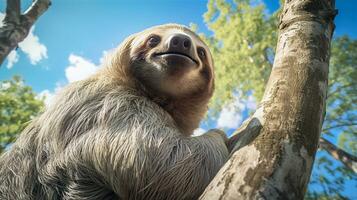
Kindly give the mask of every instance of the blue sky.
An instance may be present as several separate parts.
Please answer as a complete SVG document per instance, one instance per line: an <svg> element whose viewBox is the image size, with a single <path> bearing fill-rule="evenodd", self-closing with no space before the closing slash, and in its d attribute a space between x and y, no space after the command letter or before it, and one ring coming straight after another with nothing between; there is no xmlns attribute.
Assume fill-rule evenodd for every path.
<svg viewBox="0 0 357 200"><path fill-rule="evenodd" d="M44 51L38 50L38 54L40 58L35 64L28 58L28 53L24 53L21 49L17 51L18 56L18 60L10 69L6 68L7 61L2 65L0 76L0 80L11 78L14 74L18 74L25 78L27 84L31 85L35 91L40 92L44 90L48 90L52 91L59 85L64 85L69 81L66 77L65 70L70 64L69 57L72 55L79 56L87 60L96 65L100 64L100 59L103 55L103 51L109 50L116 47L124 38L133 33L154 25L173 22L188 25L192 22L198 25L200 31L209 33L203 21L202 15L206 10L206 1L170 0L163 1L133 0L129 1L105 0L63 0L59 1L53 1L49 10L37 21L33 32L35 37L37 36L40 44L44 45L46 49L46 53L44 56ZM336 25L335 36L346 34L357 39L357 15L355 12L357 9L357 1L337 0L337 7L339 10L339 14L336 19ZM270 1L266 0L268 11L275 11L279 6L278 1ZM4 12L5 8L5 0L0 0L0 12ZM24 10L31 2L31 1L25 0L22 6ZM71 61L76 62L74 57Z"/></svg>
<svg viewBox="0 0 357 200"><path fill-rule="evenodd" d="M211 34L204 24L202 15L206 12L206 1L198 0L160 0L155 1L149 0L128 0L124 1L116 0L53 0L50 9L37 21L33 30L25 42L21 44L16 53L12 53L12 59L5 61L0 69L0 80L10 79L14 75L21 75L25 80L36 92L51 95L54 91L72 81L79 79L96 70L105 51L115 48L121 41L129 35L154 25L173 22L188 25L192 23L197 24L200 32ZM335 19L336 27L335 36L348 35L353 38L357 39L357 1L347 0L337 0L336 4L340 14ZM268 12L274 12L279 6L279 0L265 0ZM242 115L227 112L227 116L237 121L242 120ZM0 0L0 12L4 13L6 0ZM23 0L22 10L25 10L30 4L31 0ZM347 191L351 197L357 198L357 194L351 191ZM203 128L208 128L214 123L208 123ZM226 126L235 126L238 124L229 124ZM350 186L349 190L354 188Z"/></svg>

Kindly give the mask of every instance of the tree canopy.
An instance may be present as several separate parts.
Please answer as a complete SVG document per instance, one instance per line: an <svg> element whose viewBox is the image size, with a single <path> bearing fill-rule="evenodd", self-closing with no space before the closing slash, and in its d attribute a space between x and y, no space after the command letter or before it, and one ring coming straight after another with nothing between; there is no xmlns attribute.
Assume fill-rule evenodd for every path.
<svg viewBox="0 0 357 200"><path fill-rule="evenodd" d="M39 114L39 112L43 109L44 105L43 99L39 98L30 86L26 86L23 81L19 76L15 76L10 80L1 81L0 84L0 144L0 153L5 149L14 141L16 137L23 129L32 118Z"/></svg>
<svg viewBox="0 0 357 200"><path fill-rule="evenodd" d="M252 6L251 2L246 0L236 1L234 5L224 1L209 1L207 6L208 10L204 15L205 21L209 29L213 32L212 36L203 36L207 42L213 54L215 64L216 82L216 88L213 103L214 107L219 107L233 100L234 91L243 91L243 96L247 95L250 90L257 99L260 99L263 94L265 85L269 76L272 66L276 43L277 35L277 13L270 15L265 13L265 6L262 4Z"/></svg>

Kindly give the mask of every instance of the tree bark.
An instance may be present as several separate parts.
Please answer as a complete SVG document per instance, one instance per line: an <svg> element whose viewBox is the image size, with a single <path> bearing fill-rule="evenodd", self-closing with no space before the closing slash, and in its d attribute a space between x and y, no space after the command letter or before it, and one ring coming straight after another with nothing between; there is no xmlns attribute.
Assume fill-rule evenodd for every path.
<svg viewBox="0 0 357 200"><path fill-rule="evenodd" d="M254 135L244 142L238 142L231 157L218 173L199 199L303 199L306 190L319 140L325 109L325 104L327 89L330 43L334 27L333 19L337 13L335 9L334 0L285 0L283 10L280 17L279 32L276 54L272 71L262 100L256 112L245 124L251 124L250 129L259 130L257 135L255 131L245 131Z"/></svg>
<svg viewBox="0 0 357 200"><path fill-rule="evenodd" d="M34 0L31 6L26 10L24 14L21 14L21 8L20 10L21 5L20 0L7 0L7 4L5 16L4 21L3 19L4 24L0 29L0 66L11 51L17 47L18 43L24 40L27 36L32 26L36 21L39 17L41 15L47 10L51 3L50 0Z"/></svg>
<svg viewBox="0 0 357 200"><path fill-rule="evenodd" d="M357 173L357 157L352 155L337 147L333 144L324 138L321 137L320 140L320 148L328 152L331 156L337 160L338 160L343 164L349 169L355 173Z"/></svg>

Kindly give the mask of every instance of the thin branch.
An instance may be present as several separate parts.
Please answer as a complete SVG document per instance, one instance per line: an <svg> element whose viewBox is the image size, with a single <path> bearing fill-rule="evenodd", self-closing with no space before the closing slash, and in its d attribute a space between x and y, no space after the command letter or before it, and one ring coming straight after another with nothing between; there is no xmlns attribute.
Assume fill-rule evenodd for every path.
<svg viewBox="0 0 357 200"><path fill-rule="evenodd" d="M333 91L328 92L327 99L331 97L333 95L339 92L343 89L347 88L353 85L351 82L350 84L339 86L341 87L338 87Z"/></svg>
<svg viewBox="0 0 357 200"><path fill-rule="evenodd" d="M326 150L332 157L341 162L349 169L356 173L357 173L357 157L348 153L345 151L339 148L324 138L321 137L319 142L320 148Z"/></svg>
<svg viewBox="0 0 357 200"><path fill-rule="evenodd" d="M344 124L349 123L354 122L352 123L357 123L357 118L356 116L352 116L348 115L348 112L347 114L343 114L343 116L336 117L332 117L329 115L326 116L324 120L324 123L329 124L327 123Z"/></svg>
<svg viewBox="0 0 357 200"><path fill-rule="evenodd" d="M330 130L332 129L344 127L349 126L356 126L357 124L357 123L344 123L342 124L338 124L333 126L327 127L323 129L323 132L327 132L325 131Z"/></svg>
<svg viewBox="0 0 357 200"><path fill-rule="evenodd" d="M7 0L6 13L4 20L4 23L7 24L12 24L16 25L19 24L20 20L20 14L21 16L20 9L20 0Z"/></svg>
<svg viewBox="0 0 357 200"><path fill-rule="evenodd" d="M51 4L51 1L49 0L35 0L29 8L25 11L24 16L23 14L24 19L23 23L28 23L26 24L32 26L37 19L48 9Z"/></svg>

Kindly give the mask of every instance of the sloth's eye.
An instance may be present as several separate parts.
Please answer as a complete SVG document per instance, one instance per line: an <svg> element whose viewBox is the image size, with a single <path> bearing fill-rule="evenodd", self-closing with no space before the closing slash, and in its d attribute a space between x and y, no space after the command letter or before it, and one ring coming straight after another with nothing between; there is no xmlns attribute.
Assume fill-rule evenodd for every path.
<svg viewBox="0 0 357 200"><path fill-rule="evenodd" d="M153 47L157 46L160 42L160 37L156 35L154 35L150 37L147 42L148 46Z"/></svg>
<svg viewBox="0 0 357 200"><path fill-rule="evenodd" d="M200 47L197 49L198 54L200 58L205 58L206 57L206 53L204 48Z"/></svg>

